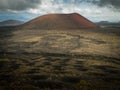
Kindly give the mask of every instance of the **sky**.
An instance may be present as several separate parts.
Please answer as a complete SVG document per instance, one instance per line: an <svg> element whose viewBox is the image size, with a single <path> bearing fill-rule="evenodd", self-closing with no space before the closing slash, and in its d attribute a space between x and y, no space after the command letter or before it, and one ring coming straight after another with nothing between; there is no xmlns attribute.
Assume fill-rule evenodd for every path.
<svg viewBox="0 0 120 90"><path fill-rule="evenodd" d="M104 21L115 22L120 22L120 0L0 0L0 21L8 20L13 19L17 20L28 21L32 19L45 14L60 13L66 13L64 14L73 13L78 13L82 15L90 20L94 22Z"/></svg>

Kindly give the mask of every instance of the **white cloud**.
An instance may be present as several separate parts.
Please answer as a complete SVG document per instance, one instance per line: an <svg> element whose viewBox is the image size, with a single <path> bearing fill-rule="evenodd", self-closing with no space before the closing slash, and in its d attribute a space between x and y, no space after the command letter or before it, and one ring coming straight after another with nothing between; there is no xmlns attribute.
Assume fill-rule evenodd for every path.
<svg viewBox="0 0 120 90"><path fill-rule="evenodd" d="M59 4L55 4L50 0L48 0L44 1L46 0L42 1L41 3L37 8L33 9L28 9L27 12L34 14L41 15L51 13L72 13L76 12L84 16L93 21L100 21L104 20L111 21L117 21L115 20L119 21L118 19L120 16L120 12L117 12L111 9L112 8L104 7L99 7L99 6L88 3L82 3L78 5L72 4L73 3L69 4L61 3L59 1Z"/></svg>
<svg viewBox="0 0 120 90"><path fill-rule="evenodd" d="M36 16L42 15L50 13L73 13L75 12L80 14L84 16L93 21L100 21L104 20L111 21L120 21L120 20L117 19L120 18L120 12L116 11L114 11L114 9L111 5L111 8L107 7L100 7L95 4L83 2L79 3L74 2L77 1L82 1L80 0L38 0L42 2L40 2L36 4L36 0L34 1L36 6L33 8L28 8L24 10L20 11L16 10L7 9L8 12L17 13L29 13L30 16L30 13L33 18L33 15ZM66 1L67 3L64 2ZM9 0L5 0L7 1ZM11 0L13 1L15 0ZM25 0L21 0L23 1Z"/></svg>

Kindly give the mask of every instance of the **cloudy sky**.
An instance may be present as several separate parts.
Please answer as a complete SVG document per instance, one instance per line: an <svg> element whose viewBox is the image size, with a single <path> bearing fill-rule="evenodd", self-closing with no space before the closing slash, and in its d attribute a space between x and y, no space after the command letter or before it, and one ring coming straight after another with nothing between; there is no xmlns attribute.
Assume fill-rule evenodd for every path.
<svg viewBox="0 0 120 90"><path fill-rule="evenodd" d="M73 13L75 12L80 14L84 16L94 22L101 21L107 21L116 22L120 21L120 0L0 0L0 21L6 20L9 19L14 19L26 21L31 20L31 19L36 17L39 16L46 14L53 13Z"/></svg>

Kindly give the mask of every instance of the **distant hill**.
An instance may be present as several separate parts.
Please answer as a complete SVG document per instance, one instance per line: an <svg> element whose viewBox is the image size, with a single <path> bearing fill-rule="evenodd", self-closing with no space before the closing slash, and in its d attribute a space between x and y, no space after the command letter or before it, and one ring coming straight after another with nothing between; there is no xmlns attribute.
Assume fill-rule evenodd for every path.
<svg viewBox="0 0 120 90"><path fill-rule="evenodd" d="M84 17L76 13L71 13L73 14L50 14L41 16L30 21L24 24L23 27L25 29L73 29L88 28L96 28L100 27L98 26Z"/></svg>
<svg viewBox="0 0 120 90"><path fill-rule="evenodd" d="M116 28L120 28L120 22L115 22L103 21L99 21L101 22L97 22L96 24L103 27L107 27Z"/></svg>
<svg viewBox="0 0 120 90"><path fill-rule="evenodd" d="M24 23L24 21L14 20L8 20L0 22L0 26L13 26L20 25Z"/></svg>

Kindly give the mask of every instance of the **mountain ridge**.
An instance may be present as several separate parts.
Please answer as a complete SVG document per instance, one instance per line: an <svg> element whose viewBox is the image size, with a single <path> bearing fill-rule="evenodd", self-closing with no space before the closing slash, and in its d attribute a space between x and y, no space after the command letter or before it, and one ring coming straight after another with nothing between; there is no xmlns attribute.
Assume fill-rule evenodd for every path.
<svg viewBox="0 0 120 90"><path fill-rule="evenodd" d="M29 21L23 25L23 29L73 29L88 28L96 28L100 27L98 26L81 15L80 15L77 13L72 13L70 14L48 14L41 16L38 17Z"/></svg>
<svg viewBox="0 0 120 90"><path fill-rule="evenodd" d="M12 20L7 20L0 22L0 26L14 26L21 25L25 22L23 21L18 20L14 20L10 19Z"/></svg>

